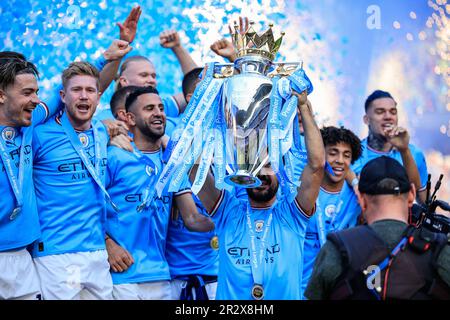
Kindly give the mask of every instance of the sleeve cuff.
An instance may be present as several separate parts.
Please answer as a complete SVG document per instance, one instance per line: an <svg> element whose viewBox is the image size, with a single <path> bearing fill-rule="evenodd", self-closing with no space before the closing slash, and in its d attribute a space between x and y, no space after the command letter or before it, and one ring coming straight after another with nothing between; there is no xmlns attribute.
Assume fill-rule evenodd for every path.
<svg viewBox="0 0 450 320"><path fill-rule="evenodd" d="M187 188L182 190L181 190L175 193L174 194L175 198L176 196L180 196L188 193L191 194L192 194L192 193L191 189Z"/></svg>
<svg viewBox="0 0 450 320"><path fill-rule="evenodd" d="M297 200L298 199L294 199L294 203L299 212L306 218L309 219L313 216L316 210L316 203L314 203L314 206L311 212L311 214L307 214L305 210L301 207Z"/></svg>
<svg viewBox="0 0 450 320"><path fill-rule="evenodd" d="M226 191L222 190L220 195L219 198L214 206L212 211L210 213L210 217L213 217L216 213L218 209L222 203L224 198L225 192Z"/></svg>

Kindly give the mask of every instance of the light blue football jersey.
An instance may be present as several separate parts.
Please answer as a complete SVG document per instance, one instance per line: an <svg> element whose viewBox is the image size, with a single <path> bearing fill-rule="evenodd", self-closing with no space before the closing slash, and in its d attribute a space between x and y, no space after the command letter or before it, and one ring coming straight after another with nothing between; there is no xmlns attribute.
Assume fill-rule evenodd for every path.
<svg viewBox="0 0 450 320"><path fill-rule="evenodd" d="M362 169L367 162L378 157L385 156L391 157L399 162L403 165L402 158L400 153L397 149L393 149L389 152L381 152L373 149L367 144L367 138L361 141L362 151L362 155L351 167L354 172L359 175ZM422 151L417 147L409 143L409 148L416 163L419 172L421 183L421 190L425 190L428 177L428 172L425 157Z"/></svg>
<svg viewBox="0 0 450 320"><path fill-rule="evenodd" d="M16 206L16 199L8 178L6 174L6 169L1 158L0 162L0 199L0 251L8 251L20 249L30 244L39 237L40 233L39 219L37 213L34 183L33 180L33 132L37 125L41 124L58 111L62 106L59 92L62 87L60 84L53 91L46 102L38 105L32 112L32 124L28 127L16 128L0 126L1 139L5 142L5 146L13 165L12 167L17 178L19 163L19 156L21 152L21 147L25 148L23 161L24 173L23 185L22 189L23 195L23 207L21 213L11 220L11 212ZM102 55L93 64L101 71L107 62Z"/></svg>
<svg viewBox="0 0 450 320"><path fill-rule="evenodd" d="M17 178L18 172L21 147L24 147L23 159L24 175L22 191L23 195L23 207L21 213L11 220L12 211L16 206L16 199L8 178L6 174L6 169L1 158L0 162L0 199L0 251L8 251L20 249L30 244L39 237L40 233L39 219L37 213L34 183L32 178L33 174L33 132L37 125L41 124L58 111L62 106L59 91L63 87L59 84L50 95L46 103L41 103L32 111L32 124L28 127L16 128L0 126L1 139L5 142L5 147L13 164L12 168ZM102 55L93 63L100 71L107 62Z"/></svg>
<svg viewBox="0 0 450 320"><path fill-rule="evenodd" d="M28 127L16 128L4 126L0 126L1 138L5 147L7 154L11 161L13 171L15 176L18 177L20 155L23 147L23 157L22 162L24 175L22 191L23 197L23 207L21 213L15 217L11 214L17 204L15 196L11 186L3 160L0 158L0 201L0 251L8 251L20 249L30 244L39 237L40 233L39 221L37 212L34 185L32 180L33 160L32 144L33 132L35 126L45 121L48 116L56 111L57 104L53 104L51 109L41 102L33 111L32 116L32 124Z"/></svg>
<svg viewBox="0 0 450 320"><path fill-rule="evenodd" d="M35 129L33 140L34 162L34 170L33 174L36 191L37 203L42 234L40 239L34 243L32 254L36 256L41 256L65 253L93 251L105 249L104 234L104 224L106 217L105 202L104 195L86 168L63 129L58 116L57 115ZM107 163L106 152L106 147L108 140L106 129L101 123L94 119L92 125L97 127L99 143L103 150L102 157L99 161L99 174L104 184ZM92 128L77 134L91 162L95 162L95 152L93 132Z"/></svg>
<svg viewBox="0 0 450 320"><path fill-rule="evenodd" d="M284 201L276 201L271 207L261 209L251 208L250 214L256 238L258 256L262 237L268 222L268 218L272 212L272 220L267 232L262 258L262 285L264 289L264 299L300 299L301 295L300 287L302 282L303 256L303 244L309 218L301 211L295 199L291 204ZM225 191L221 195L217 205L211 214L216 226L216 231L219 237L219 269L217 295L216 299L245 300L253 299L251 293L254 282L251 264L252 253L246 214L248 200L239 199Z"/></svg>
<svg viewBox="0 0 450 320"><path fill-rule="evenodd" d="M214 243L213 238L216 234L214 230L210 232L193 232L188 230L184 224L181 215L178 210L173 212L170 221L166 249L166 255L169 265L172 278L179 278L183 279L183 276L192 275L200 275L217 276L218 270L218 249L214 247ZM208 215L206 210L197 197L193 195L194 200L196 204L199 213Z"/></svg>
<svg viewBox="0 0 450 320"><path fill-rule="evenodd" d="M330 192L321 187L319 193L316 203L316 212L310 220L306 233L306 237L304 245L304 257L302 287L302 293L306 288L307 284L311 275L316 257L319 252L321 247L321 243L319 234L319 230L322 230L324 237L322 241L325 241L328 233L334 232L356 226L358 217L361 213L361 209L358 203L356 195L351 187L345 181L340 192Z"/></svg>
<svg viewBox="0 0 450 320"><path fill-rule="evenodd" d="M118 213L107 204L107 218L106 231L118 244L130 252L135 262L124 272L119 273L111 272L114 284L135 283L141 282L170 280L169 266L165 257L167 235L170 215L172 208L173 194L164 191L160 199L154 192L153 197L154 201L141 213L136 210L143 200L146 188L150 185L152 191L155 183L155 172L150 169L156 166L158 174L162 172L163 166L161 149L155 152L141 152L142 156L152 160L147 162L130 152L111 146L108 150L108 162L107 189L116 205L121 209Z"/></svg>

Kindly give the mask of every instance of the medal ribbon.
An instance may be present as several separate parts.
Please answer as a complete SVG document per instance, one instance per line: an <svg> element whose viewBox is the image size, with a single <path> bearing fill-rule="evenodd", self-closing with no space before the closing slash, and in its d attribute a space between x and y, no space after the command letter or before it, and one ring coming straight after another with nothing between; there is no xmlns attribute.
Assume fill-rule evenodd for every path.
<svg viewBox="0 0 450 320"><path fill-rule="evenodd" d="M265 243L271 224L273 216L272 210L267 220L267 224L264 219L264 226L265 224L263 235L260 240L259 257L256 255L258 255L256 243L256 237L255 233L253 229L253 223L250 212L251 208L250 204L248 201L246 211L246 218L249 234L250 243L251 251L251 268L253 280L255 284L263 285L263 269L262 265L265 248Z"/></svg>
<svg viewBox="0 0 450 320"><path fill-rule="evenodd" d="M169 191L177 191L188 171L192 166L199 155L206 141L206 137L203 136L203 130L207 127L211 127L211 120L214 124L214 117L220 107L219 102L221 101L220 94L222 91L223 79L213 79L214 63L210 63L205 78L199 85L194 92L193 98L190 103L181 122L180 128L184 128L178 143L175 138L172 146L174 145L170 158L159 178L156 186L156 190L159 196L160 196L165 186L170 181ZM190 156L186 155L190 152ZM193 141L195 136L196 140Z"/></svg>
<svg viewBox="0 0 450 320"><path fill-rule="evenodd" d="M88 171L104 195L106 199L117 213L120 210L117 206L112 200L109 194L105 188L103 183L99 176L100 174L100 163L106 155L106 146L102 150L100 144L97 125L94 121L92 124L94 140L95 157L94 161L95 167L93 166L80 141L67 116L66 112L64 112L61 117L61 121L62 127L68 138L71 144L79 156Z"/></svg>
<svg viewBox="0 0 450 320"><path fill-rule="evenodd" d="M19 165L18 178L14 171L12 161L8 153L5 145L2 139L0 137L0 152L1 158L6 170L5 170L12 189L14 193L17 203L17 207L23 207L23 184L25 164L23 163L25 158L25 153L24 155L26 145L23 137L21 146L20 151Z"/></svg>
<svg viewBox="0 0 450 320"><path fill-rule="evenodd" d="M138 161L150 167L152 170L153 175L149 177L149 181L143 193L143 199L139 206L135 207L137 212L141 212L146 209L151 202L152 202L155 191L152 187L158 175L158 169L154 162L148 157L143 154L136 146L132 141L133 154L137 159Z"/></svg>

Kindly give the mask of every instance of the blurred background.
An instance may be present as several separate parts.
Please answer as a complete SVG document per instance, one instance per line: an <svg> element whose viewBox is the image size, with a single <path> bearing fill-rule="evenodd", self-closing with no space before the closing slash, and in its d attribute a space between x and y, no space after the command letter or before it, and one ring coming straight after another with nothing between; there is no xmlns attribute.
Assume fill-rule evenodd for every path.
<svg viewBox="0 0 450 320"><path fill-rule="evenodd" d="M409 129L412 142L425 152L429 171L432 175L433 186L441 172L445 175L438 198L450 201L450 4L445 0L304 0L300 1L286 0L143 0L138 2L117 0L0 0L0 36L1 50L12 50L22 52L37 65L41 73L40 85L41 89L40 97L44 100L60 81L60 72L73 60L94 61L120 33L116 23L124 21L132 7L139 4L143 10L131 55L141 54L150 57L156 66L159 92L171 94L181 92L182 72L172 51L159 46L159 33L168 29L177 29L185 46L199 65L212 61L223 61L208 49L214 41L228 36L228 24L245 15L255 22L255 30L265 30L270 22L274 23L275 38L282 31L287 32L275 61L302 61L315 89L310 98L315 108L317 119L320 125L342 125L351 129L362 138L368 133L362 121L365 99L375 88L389 91L398 103L400 124ZM112 85L102 98L100 109L107 108L113 90Z"/></svg>

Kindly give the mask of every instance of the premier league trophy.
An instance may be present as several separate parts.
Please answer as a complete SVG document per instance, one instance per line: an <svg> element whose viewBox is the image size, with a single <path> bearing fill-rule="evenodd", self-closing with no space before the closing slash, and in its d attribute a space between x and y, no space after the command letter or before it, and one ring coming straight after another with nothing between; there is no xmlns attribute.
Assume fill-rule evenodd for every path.
<svg viewBox="0 0 450 320"><path fill-rule="evenodd" d="M235 32L232 36L237 58L233 65L238 74L231 76L230 66L220 73L225 77L230 76L224 83L223 98L227 134L226 138L227 154L231 159L235 171L225 177L225 181L234 186L250 188L259 186L261 183L256 176L259 171L269 160L267 128L268 117L271 105L271 97L273 86L272 77L277 76L281 77L290 76L297 68L300 63L274 63L273 60L280 47L284 33L281 33L281 37L275 41L272 30L272 23L269 29L260 36L254 30L252 21L248 29L243 35L238 32L238 27L235 23Z"/></svg>
<svg viewBox="0 0 450 320"><path fill-rule="evenodd" d="M293 89L300 93L306 90L308 94L313 90L312 85L299 63L277 63L272 61L280 47L284 33L275 41L271 25L267 31L259 36L254 30L252 21L247 29L241 33L235 24L235 32L232 36L237 58L234 64L209 63L176 129L173 134L165 151L164 160L167 164L160 175L156 187L159 196L167 185L169 192L178 191L195 162L199 165L191 190L196 194L200 191L211 168L214 175L216 187L220 189L230 189L235 186L249 188L258 187L261 183L257 175L264 165L269 162L279 178L281 187L289 194L297 190L291 155L301 149L298 142L297 98L291 94Z"/></svg>

